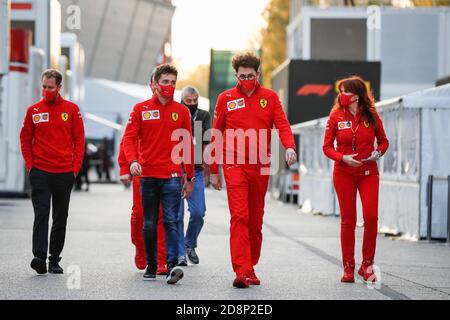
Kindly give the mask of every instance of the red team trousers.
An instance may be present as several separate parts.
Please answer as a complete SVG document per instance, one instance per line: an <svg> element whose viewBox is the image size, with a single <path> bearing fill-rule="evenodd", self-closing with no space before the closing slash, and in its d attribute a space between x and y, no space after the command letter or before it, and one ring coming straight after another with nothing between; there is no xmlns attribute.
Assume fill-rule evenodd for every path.
<svg viewBox="0 0 450 320"><path fill-rule="evenodd" d="M333 181L337 195L341 213L341 244L343 261L354 265L355 230L357 219L357 211L356 202L358 191L360 196L363 210L364 228L363 245L362 252L364 261L374 261L378 223L378 207L379 177L378 170L358 170L335 168L333 176Z"/></svg>
<svg viewBox="0 0 450 320"><path fill-rule="evenodd" d="M231 214L230 239L230 245L232 260L232 264L234 272L239 275L246 275L258 263L260 256L262 241L262 230L265 199L269 177L268 175L261 175L259 165L244 165L228 166L224 165L224 175L226 180L229 209Z"/></svg>

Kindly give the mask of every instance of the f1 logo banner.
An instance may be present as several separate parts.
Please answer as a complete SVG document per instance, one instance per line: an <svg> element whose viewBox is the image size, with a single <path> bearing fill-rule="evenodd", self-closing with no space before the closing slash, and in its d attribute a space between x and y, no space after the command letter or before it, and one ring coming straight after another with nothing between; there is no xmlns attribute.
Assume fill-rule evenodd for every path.
<svg viewBox="0 0 450 320"><path fill-rule="evenodd" d="M333 105L338 90L337 86L338 80L354 75L359 75L365 80L368 87L374 95L376 101L379 101L380 92L381 62L351 61L305 60L290 60L285 66L277 71L274 75L272 81L274 91L287 93L283 101L287 116L291 124L295 124L328 116Z"/></svg>

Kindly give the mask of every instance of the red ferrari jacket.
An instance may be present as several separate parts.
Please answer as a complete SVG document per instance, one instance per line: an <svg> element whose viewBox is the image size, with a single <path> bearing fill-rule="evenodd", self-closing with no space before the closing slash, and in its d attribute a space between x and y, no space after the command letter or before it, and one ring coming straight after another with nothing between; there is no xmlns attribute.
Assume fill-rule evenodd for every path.
<svg viewBox="0 0 450 320"><path fill-rule="evenodd" d="M130 166L127 160L124 152L123 141L122 139L120 146L119 154L118 158L118 162L120 170L120 176L128 174L128 175L132 174L130 172Z"/></svg>
<svg viewBox="0 0 450 320"><path fill-rule="evenodd" d="M186 171L187 178L194 178L194 157L190 113L186 107L172 100L163 106L155 94L152 99L135 105L129 119L123 138L123 150L129 166L136 159L142 167L142 177L150 177L164 179L175 177L181 177L183 163ZM172 153L174 149L181 141L189 147L190 153L182 155L182 163L176 163L172 158ZM187 132L186 141L181 137L176 141L172 141L172 133L178 129L184 129L185 134ZM183 153L173 152L178 155Z"/></svg>
<svg viewBox="0 0 450 320"><path fill-rule="evenodd" d="M85 144L85 140L84 127L81 114L78 106L71 102L63 99L60 94L54 104L48 104L43 100L29 107L25 116L20 134L21 149L25 162L26 168L29 170L34 167L47 172L54 173L62 173L73 172L77 174L80 170L84 156Z"/></svg>
<svg viewBox="0 0 450 320"><path fill-rule="evenodd" d="M326 156L335 161L335 167L351 168L341 160L344 155L358 154L353 158L358 161L369 158L374 150L380 151L383 156L389 147L389 142L386 136L381 118L379 117L378 113L374 113L375 123L375 127L369 123L366 116L362 115L361 109L354 117L346 108L339 108L331 111L327 124L324 138L323 151ZM364 170L376 168L378 164L374 161L365 162L362 166L356 168L356 170ZM337 144L336 150L334 144L335 139ZM375 139L376 138L377 145L375 149ZM356 150L352 149L356 146ZM355 134L355 139L352 138Z"/></svg>
<svg viewBox="0 0 450 320"><path fill-rule="evenodd" d="M271 131L273 127L279 130L279 136L282 143L285 148L289 148L296 149L292 131L277 94L273 91L258 84L253 94L249 97L241 91L239 85L232 89L225 91L219 95L215 111L213 129L220 130L223 135L223 160L224 164L228 164L227 159L233 159L235 165L239 159L244 160L246 164L251 163L250 153L258 155L256 165L271 165L266 163L262 163L259 154L270 155ZM237 135L235 130L242 129L245 133L249 129L256 130L257 142L256 146L252 146L250 142L246 140L245 147L245 151L239 148ZM214 174L219 172L219 163L220 159L212 152L213 158L210 165L210 172ZM212 146L217 138L213 132L212 141ZM266 131L268 135L261 136L261 129ZM233 134L234 137L227 139L228 134ZM234 140L232 144L226 141L230 141ZM249 132L248 136L253 135Z"/></svg>

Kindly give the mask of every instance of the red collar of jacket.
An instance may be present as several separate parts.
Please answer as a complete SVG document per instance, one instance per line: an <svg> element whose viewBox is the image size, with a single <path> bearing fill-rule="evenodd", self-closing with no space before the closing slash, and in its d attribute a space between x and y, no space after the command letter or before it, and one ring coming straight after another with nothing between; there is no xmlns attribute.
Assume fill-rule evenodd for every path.
<svg viewBox="0 0 450 320"><path fill-rule="evenodd" d="M167 102L164 106L159 99L157 94L155 92L150 100L152 103L153 104L159 107L162 107L171 105L174 101L174 99L173 98L167 101Z"/></svg>
<svg viewBox="0 0 450 320"><path fill-rule="evenodd" d="M50 103L52 104L46 102L42 97L41 102L42 103L43 103L49 106L52 106L57 105L64 101L64 99L59 93L54 103Z"/></svg>
<svg viewBox="0 0 450 320"><path fill-rule="evenodd" d="M360 116L362 112L362 108L360 107L358 107L358 110L356 114L354 115L350 112L349 107L344 107L346 108L343 108L344 113L347 115L354 117L358 117Z"/></svg>

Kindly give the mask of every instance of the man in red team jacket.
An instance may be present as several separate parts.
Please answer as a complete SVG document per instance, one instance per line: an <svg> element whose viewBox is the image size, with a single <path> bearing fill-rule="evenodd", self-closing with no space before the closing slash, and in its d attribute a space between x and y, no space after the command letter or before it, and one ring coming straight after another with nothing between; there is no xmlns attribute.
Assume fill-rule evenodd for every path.
<svg viewBox="0 0 450 320"><path fill-rule="evenodd" d="M213 128L220 131L224 136L223 153L225 158L223 166L227 189L229 207L231 215L230 244L232 264L236 277L232 285L239 288L248 288L250 284L259 286L260 282L254 271L254 267L258 262L261 250L264 203L269 177L267 168L271 162L259 158L252 163L251 159L262 154L266 156L270 155L271 129L275 126L279 131L279 135L282 143L286 149L286 160L289 166L296 162L296 147L290 125L283 110L277 94L271 90L264 88L258 83L260 59L252 53L246 53L235 56L232 63L238 82L236 87L226 91L219 95L215 112ZM221 181L219 173L218 158L213 158L210 168L211 177L210 182L216 190L221 190ZM249 143L245 143L245 151L235 146L239 146L239 131L246 135L256 137L256 142L252 148ZM217 131L213 133L211 145L212 151L217 137Z"/></svg>
<svg viewBox="0 0 450 320"><path fill-rule="evenodd" d="M64 244L70 197L74 181L81 168L85 150L84 127L81 114L78 106L62 98L59 92L61 88L62 76L57 70L47 70L42 75L42 100L28 108L20 134L21 148L27 170L28 169L32 193L32 200L35 216L33 230L33 259L30 266L39 274L47 274L47 268L46 262L48 247L48 225L51 202L53 209L52 215L53 221L50 237L49 259L48 272L62 274L63 270L59 265Z"/></svg>
<svg viewBox="0 0 450 320"><path fill-rule="evenodd" d="M120 181L125 185L132 183L132 188L133 200L131 217L130 221L131 231L131 239L136 248L135 261L136 267L140 270L144 270L147 266L147 262L144 243L143 232L144 218L143 214L142 201L140 191L140 178L131 176L130 167L125 155L123 144L123 140L121 141L118 162L120 169ZM158 217L157 238L157 275L167 275L166 263L165 234L162 219L162 206L160 206ZM154 79L154 75L152 73L150 83L152 83Z"/></svg>
<svg viewBox="0 0 450 320"><path fill-rule="evenodd" d="M143 232L147 261L147 267L143 280L155 280L157 268L156 254L157 248L157 226L159 206L162 202L163 208L163 220L165 229L167 265L168 273L166 280L168 284L175 284L184 276L181 268L177 266L178 260L178 225L177 218L182 192L185 197L189 198L193 190L194 174L193 147L190 114L187 108L173 100L178 72L174 67L168 64L163 64L156 68L151 84L154 93L152 99L136 104L130 116L123 138L124 151L126 158L129 163L131 174L136 177L140 176L142 202L144 217L144 225ZM186 181L182 189L182 163L186 173Z"/></svg>

